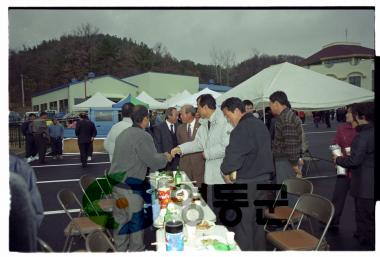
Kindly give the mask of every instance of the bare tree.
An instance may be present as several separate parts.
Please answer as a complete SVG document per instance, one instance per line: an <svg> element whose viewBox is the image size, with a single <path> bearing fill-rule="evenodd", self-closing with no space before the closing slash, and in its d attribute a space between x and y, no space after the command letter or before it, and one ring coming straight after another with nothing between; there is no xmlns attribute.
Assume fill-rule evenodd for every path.
<svg viewBox="0 0 380 257"><path fill-rule="evenodd" d="M221 72L220 51L218 51L214 45L210 51L210 55L212 64L214 66L215 70L215 82L218 83L218 82L221 83Z"/></svg>
<svg viewBox="0 0 380 257"><path fill-rule="evenodd" d="M99 34L99 28L94 26L89 23L85 23L87 24L82 24L73 31L74 36L76 36L79 38L80 42L84 47L85 55L84 57L87 65L87 71L92 71L93 67L93 63L92 65L93 59L95 46L95 42L94 37Z"/></svg>
<svg viewBox="0 0 380 257"><path fill-rule="evenodd" d="M223 55L220 55L223 66L224 70L225 68L226 80L226 85L229 85L230 83L230 75L232 67L236 66L235 65L236 60L236 56L234 52L233 52L229 49L228 49L223 52Z"/></svg>

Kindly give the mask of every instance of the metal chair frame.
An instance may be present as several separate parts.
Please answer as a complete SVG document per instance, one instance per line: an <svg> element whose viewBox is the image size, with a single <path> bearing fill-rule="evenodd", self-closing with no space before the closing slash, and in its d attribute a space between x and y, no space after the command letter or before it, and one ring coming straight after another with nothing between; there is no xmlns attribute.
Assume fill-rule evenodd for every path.
<svg viewBox="0 0 380 257"><path fill-rule="evenodd" d="M314 194L309 194L307 193L300 196L295 205L293 209L291 214L288 219L287 222L282 231L283 232L287 231L289 225L290 225L293 214L297 211L302 213L300 220L295 230L299 230L304 216L312 217L312 218L316 219L320 222L326 224L321 236L320 237L316 246L313 250L318 250L322 244L327 242L324 239L331 222L334 215L335 210L334 206L331 201L321 196ZM270 233L282 233L277 231L278 232L269 232L267 235L267 238Z"/></svg>
<svg viewBox="0 0 380 257"><path fill-rule="evenodd" d="M86 250L89 252L106 252L109 250L115 252L117 251L115 247L112 243L110 239L101 231L95 231L93 232L87 236L86 241Z"/></svg>
<svg viewBox="0 0 380 257"><path fill-rule="evenodd" d="M313 184L309 181L305 179L299 178L291 178L284 180L281 187L281 190L278 191L274 202L272 208L276 209L276 204L279 199L280 196L282 191L284 190L289 194L300 196L306 193L312 193L313 191ZM268 228L267 230L268 221L267 220L264 226L264 231L269 232ZM292 226L294 226L293 221L291 221ZM288 207L290 212L291 208L293 207Z"/></svg>

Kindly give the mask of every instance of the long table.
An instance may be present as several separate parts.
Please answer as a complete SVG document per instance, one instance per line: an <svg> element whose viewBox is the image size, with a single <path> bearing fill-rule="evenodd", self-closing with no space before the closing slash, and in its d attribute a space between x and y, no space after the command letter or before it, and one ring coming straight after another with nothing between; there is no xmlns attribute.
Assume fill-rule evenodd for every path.
<svg viewBox="0 0 380 257"><path fill-rule="evenodd" d="M196 229L194 237L189 239L186 226L184 226L184 232L185 240L184 249L185 251L206 250L213 250L213 247L202 245L202 239L206 239L209 238L219 240L217 241L227 242L227 232L229 232L225 226L221 225L214 225L206 230L202 230ZM216 215L212 210L200 195L201 203L199 205L203 212L203 220L211 221L213 224L216 220ZM163 227L159 227L156 231L156 249L161 252L166 251L165 238L165 230ZM192 186L192 184L188 183L190 181L188 177L183 173L183 181L187 184ZM234 250L240 251L240 249L235 241ZM152 202L157 201L152 193ZM155 185L155 181L151 181L151 185Z"/></svg>

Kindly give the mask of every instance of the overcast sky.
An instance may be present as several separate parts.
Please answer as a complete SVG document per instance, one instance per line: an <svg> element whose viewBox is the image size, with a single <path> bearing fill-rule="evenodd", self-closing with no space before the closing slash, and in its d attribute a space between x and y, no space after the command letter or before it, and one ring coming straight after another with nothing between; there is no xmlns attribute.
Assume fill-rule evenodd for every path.
<svg viewBox="0 0 380 257"><path fill-rule="evenodd" d="M137 41L146 43L149 47L153 47L157 42L161 42L173 56L180 60L189 59L197 63L210 64L210 49L214 47L220 50L230 50L236 54L237 63L249 58L253 55L254 49L261 53L272 55L283 54L298 55L306 58L318 51L326 44L339 41L346 41L346 28L348 41L360 43L364 47L374 48L374 18L375 12L371 10L350 10L346 9L334 10L321 9L307 10L302 9L264 10L174 10L170 10L9 10L9 43L11 49L20 49L22 45L35 46L43 40L58 39L61 35L69 33L82 24L89 23L99 28L101 33L131 38Z"/></svg>

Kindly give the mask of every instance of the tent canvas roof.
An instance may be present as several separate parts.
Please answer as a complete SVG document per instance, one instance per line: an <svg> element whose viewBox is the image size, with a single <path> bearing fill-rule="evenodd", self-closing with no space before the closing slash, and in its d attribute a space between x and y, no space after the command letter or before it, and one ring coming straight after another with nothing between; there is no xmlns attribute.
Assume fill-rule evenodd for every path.
<svg viewBox="0 0 380 257"><path fill-rule="evenodd" d="M210 94L215 98L219 97L221 94L221 93L214 91L208 88L206 88L192 95L182 99L181 99L173 104L175 105L173 106L180 107L186 104L190 104L195 107L197 107L197 103L196 99L201 95L206 94Z"/></svg>
<svg viewBox="0 0 380 257"><path fill-rule="evenodd" d="M134 97L130 94L125 98L121 99L120 101L115 104L112 105L113 108L120 108L126 103L131 103L135 105L143 105L147 107L148 109L149 105L142 101Z"/></svg>
<svg viewBox="0 0 380 257"><path fill-rule="evenodd" d="M144 91L140 93L136 98L141 101L148 104L150 109L165 109L165 107L164 103L158 101L149 95Z"/></svg>
<svg viewBox="0 0 380 257"><path fill-rule="evenodd" d="M238 97L243 100L248 99L254 102L258 109L269 104L269 96L276 91L282 91L286 93L289 101L294 109L299 110L321 110L334 109L354 103L370 101L374 100L374 92L361 88L325 75L286 62L281 64L271 66L258 73L217 98L217 104L221 104L226 99L230 97Z"/></svg>
<svg viewBox="0 0 380 257"><path fill-rule="evenodd" d="M163 103L165 104L166 108L173 107L175 106L175 103L182 99L186 98L187 97L191 96L191 92L190 94L187 90L182 91L184 92L179 93L168 99Z"/></svg>
<svg viewBox="0 0 380 257"><path fill-rule="evenodd" d="M98 92L95 93L95 94L85 101L79 104L73 106L73 109L76 110L84 110L93 107L113 107L111 106L115 103L114 102L106 98L105 96Z"/></svg>

